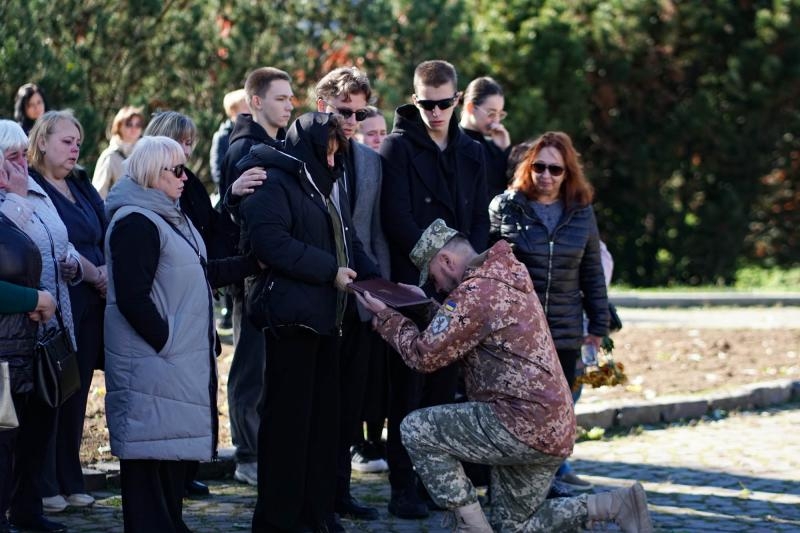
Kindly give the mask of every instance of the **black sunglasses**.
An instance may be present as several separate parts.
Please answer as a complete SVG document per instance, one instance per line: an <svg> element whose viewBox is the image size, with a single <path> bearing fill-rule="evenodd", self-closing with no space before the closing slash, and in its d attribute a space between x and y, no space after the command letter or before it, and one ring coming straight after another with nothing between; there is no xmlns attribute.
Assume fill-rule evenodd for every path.
<svg viewBox="0 0 800 533"><path fill-rule="evenodd" d="M185 170L185 166L184 164L180 164L173 167L164 167L164 170L167 170L173 173L177 178L181 178L183 175Z"/></svg>
<svg viewBox="0 0 800 533"><path fill-rule="evenodd" d="M323 100L327 105L336 110L336 113L342 116L345 120L349 119L353 115L355 115L356 121L361 122L365 120L368 115L368 111L365 109L353 110L345 108L339 108Z"/></svg>
<svg viewBox="0 0 800 533"><path fill-rule="evenodd" d="M441 110L447 109L451 107L458 102L459 96L458 92L455 95L449 98L438 100L424 100L416 99L416 103L425 110L429 111L433 111L436 106Z"/></svg>
<svg viewBox="0 0 800 533"><path fill-rule="evenodd" d="M548 165L542 162L536 162L532 163L532 168L536 173L541 174L547 169L551 175L556 177L561 175L565 171L564 167L557 165Z"/></svg>

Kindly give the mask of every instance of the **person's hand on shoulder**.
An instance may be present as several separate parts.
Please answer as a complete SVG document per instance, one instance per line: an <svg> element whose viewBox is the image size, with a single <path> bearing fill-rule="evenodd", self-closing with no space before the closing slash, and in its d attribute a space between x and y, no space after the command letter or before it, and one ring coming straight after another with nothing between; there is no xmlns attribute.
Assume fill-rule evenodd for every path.
<svg viewBox="0 0 800 533"><path fill-rule="evenodd" d="M253 193L257 187L259 187L267 177L266 170L262 167L254 167L247 170L240 175L231 186L231 194L242 197Z"/></svg>

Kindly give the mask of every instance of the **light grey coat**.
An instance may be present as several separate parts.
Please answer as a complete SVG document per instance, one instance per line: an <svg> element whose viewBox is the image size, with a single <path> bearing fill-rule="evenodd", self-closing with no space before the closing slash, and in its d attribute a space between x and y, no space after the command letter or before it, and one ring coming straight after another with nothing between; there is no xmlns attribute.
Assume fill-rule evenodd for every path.
<svg viewBox="0 0 800 533"><path fill-rule="evenodd" d="M68 283L59 275L53 262L53 256L50 239L52 237L56 261L69 257L80 263L79 254L68 240L68 232L49 196L33 178L28 176L28 191L26 197L0 190L0 210L30 237L40 250L42 257L42 271L40 285L52 295L54 299L58 296L60 308L65 326L69 333L74 348L76 346L71 303L68 286L80 283L84 277L80 267L76 277ZM50 330L59 328L57 319L54 315L46 324L43 329ZM56 280L58 280L58 291L56 291Z"/></svg>
<svg viewBox="0 0 800 533"><path fill-rule="evenodd" d="M351 140L349 145L352 151L355 171L356 198L352 218L356 233L370 259L379 267L382 277L389 280L390 274L389 250L382 227L380 211L380 199L382 183L382 173L381 160L379 154L364 144ZM359 305L359 314L364 321L370 319L371 315Z"/></svg>
<svg viewBox="0 0 800 533"><path fill-rule="evenodd" d="M106 416L110 435L112 453L121 459L185 460L208 460L216 453L216 365L213 351L210 290L198 255L206 256L202 237L169 198L157 189L144 189L125 176L110 192L107 201L107 210L111 218L105 246L109 277L105 323ZM161 246L158 265L151 291L151 297L160 314L169 323L169 337L163 348L158 352L135 331L118 308L116 287L126 281L114 279L113 257L109 245L116 223L131 213L138 213L147 217L158 229ZM176 227L184 235L186 240L176 232Z"/></svg>

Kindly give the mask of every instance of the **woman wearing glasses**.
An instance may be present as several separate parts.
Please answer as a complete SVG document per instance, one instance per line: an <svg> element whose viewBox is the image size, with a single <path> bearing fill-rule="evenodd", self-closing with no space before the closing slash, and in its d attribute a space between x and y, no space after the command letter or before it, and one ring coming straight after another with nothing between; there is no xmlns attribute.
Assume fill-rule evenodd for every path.
<svg viewBox="0 0 800 533"><path fill-rule="evenodd" d="M564 373L570 386L574 384L576 363L582 345L587 343L599 348L601 340L608 332L608 308L606 287L601 261L598 230L592 205L593 189L584 176L577 154L568 135L562 132L547 132L533 142L518 166L508 191L494 198L490 205L490 241L504 239L511 243L517 258L527 266L545 313ZM587 337L583 335L583 311L589 320Z"/></svg>
<svg viewBox="0 0 800 533"><path fill-rule="evenodd" d="M100 155L97 162L92 180L92 184L97 190L102 198L105 199L110 189L122 175L123 162L131 152L137 140L141 137L144 126L144 120L141 108L126 106L119 110L113 119L110 130L110 144Z"/></svg>
<svg viewBox="0 0 800 533"><path fill-rule="evenodd" d="M181 517L186 461L207 461L216 455L218 418L216 405L217 383L212 301L209 281L214 286L229 284L228 273L216 262L206 262L206 249L202 237L178 205L186 181L184 151L176 140L160 136L141 138L126 162L126 172L105 200L110 221L106 246L109 276L105 319L106 345L106 409L112 453L120 459L124 528L126 532L188 531Z"/></svg>
<svg viewBox="0 0 800 533"><path fill-rule="evenodd" d="M483 146L487 164L487 184L489 200L505 191L507 186L506 171L511 142L509 134L502 122L507 115L504 109L504 98L501 86L492 77L479 77L470 82L464 93L464 107L461 115L460 126L467 135L478 142Z"/></svg>

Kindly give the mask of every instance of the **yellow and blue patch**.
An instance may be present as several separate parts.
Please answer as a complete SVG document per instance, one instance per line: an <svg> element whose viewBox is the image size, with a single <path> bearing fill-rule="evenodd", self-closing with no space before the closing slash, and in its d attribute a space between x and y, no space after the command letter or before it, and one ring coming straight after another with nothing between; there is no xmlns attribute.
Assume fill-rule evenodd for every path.
<svg viewBox="0 0 800 533"><path fill-rule="evenodd" d="M457 303L453 300L449 300L445 302L443 306L445 311L447 311L451 312L455 310Z"/></svg>

